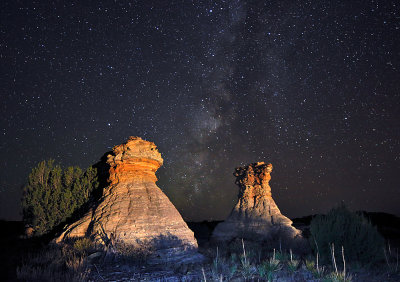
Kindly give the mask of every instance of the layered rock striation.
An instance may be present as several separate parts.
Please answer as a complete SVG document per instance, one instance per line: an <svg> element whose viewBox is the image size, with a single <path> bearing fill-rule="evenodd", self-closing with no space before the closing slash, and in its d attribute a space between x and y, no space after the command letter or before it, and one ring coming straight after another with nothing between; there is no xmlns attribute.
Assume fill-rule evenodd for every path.
<svg viewBox="0 0 400 282"><path fill-rule="evenodd" d="M273 166L264 162L258 162L242 167L236 168L234 174L236 178L236 183L239 187L238 202L227 219L227 220L219 224L215 229L212 236L213 240L222 241L228 241L235 238L243 238L252 240L285 239L283 240L301 237L301 232L293 227L290 219L282 215L280 211L272 197L271 190L269 183Z"/></svg>
<svg viewBox="0 0 400 282"><path fill-rule="evenodd" d="M59 242L68 238L89 237L104 245L114 244L118 242L135 246L142 248L143 246L150 247L159 253L170 254L171 250L178 252L197 249L197 243L192 232L184 221L179 213L163 192L156 185L157 178L155 174L158 168L163 164L163 160L154 143L146 141L138 137L130 137L126 143L114 147L105 160L109 166L109 185L105 189L98 205L94 207L79 220L68 226L62 234L55 240Z"/></svg>

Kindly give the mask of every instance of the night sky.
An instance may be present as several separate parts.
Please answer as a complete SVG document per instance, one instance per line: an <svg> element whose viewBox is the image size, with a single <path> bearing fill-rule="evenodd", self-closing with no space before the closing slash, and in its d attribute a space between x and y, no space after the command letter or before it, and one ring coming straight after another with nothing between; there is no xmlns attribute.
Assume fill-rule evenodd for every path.
<svg viewBox="0 0 400 282"><path fill-rule="evenodd" d="M156 143L164 159L164 166L158 170L158 186L167 194L186 220L225 219L237 200L238 189L232 174L235 167L258 161L271 162L274 166L271 183L273 196L283 214L292 217L324 212L343 201L353 210L382 211L400 215L400 3L396 1L236 1L22 1L8 0L0 3L0 218L12 220L21 218L19 203L22 188L32 167L42 160L52 158L63 166L76 165L86 167L98 161L103 154L131 136L138 136Z"/></svg>

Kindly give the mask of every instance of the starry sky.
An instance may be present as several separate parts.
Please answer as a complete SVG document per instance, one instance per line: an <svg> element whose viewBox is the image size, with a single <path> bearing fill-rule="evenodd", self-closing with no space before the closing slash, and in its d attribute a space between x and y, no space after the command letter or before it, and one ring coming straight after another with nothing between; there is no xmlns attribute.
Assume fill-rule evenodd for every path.
<svg viewBox="0 0 400 282"><path fill-rule="evenodd" d="M273 196L283 214L293 218L326 211L343 200L353 210L382 211L400 215L400 47L400 5L398 1L312 1L296 0L274 1L27 1L5 0L0 5L0 218L12 220L21 218L19 203L22 188L32 167L42 160L52 158L63 166L77 165L86 167L98 161L105 152L127 140L128 136L138 136L156 143L164 159L164 166L158 170L158 186L167 194L186 220L208 220L225 219L236 202L238 191L232 174L235 167L258 161L271 162L274 166L271 183Z"/></svg>

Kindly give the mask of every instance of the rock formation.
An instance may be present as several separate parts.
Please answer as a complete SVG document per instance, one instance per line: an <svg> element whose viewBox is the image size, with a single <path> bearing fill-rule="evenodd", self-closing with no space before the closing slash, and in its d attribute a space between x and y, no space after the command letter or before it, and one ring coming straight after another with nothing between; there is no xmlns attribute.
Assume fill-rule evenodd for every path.
<svg viewBox="0 0 400 282"><path fill-rule="evenodd" d="M236 178L236 183L240 188L238 197L239 199L227 220L217 225L213 233L212 239L219 241L228 241L235 238L243 238L252 240L289 239L301 236L301 232L293 227L290 219L282 215L275 202L272 198L269 182L271 178L272 164L267 164L263 162L259 162L236 168L234 174Z"/></svg>
<svg viewBox="0 0 400 282"><path fill-rule="evenodd" d="M131 245L138 248L149 247L157 251L158 255L167 257L174 253L188 252L197 249L197 243L192 232L184 221L179 213L167 197L156 185L157 178L155 172L163 164L163 160L154 143L143 140L138 137L130 137L126 143L114 147L107 157L107 163L109 167L109 186L105 188L101 201L78 221L68 226L62 234L55 241L59 242L68 238L89 237L104 245L119 243Z"/></svg>

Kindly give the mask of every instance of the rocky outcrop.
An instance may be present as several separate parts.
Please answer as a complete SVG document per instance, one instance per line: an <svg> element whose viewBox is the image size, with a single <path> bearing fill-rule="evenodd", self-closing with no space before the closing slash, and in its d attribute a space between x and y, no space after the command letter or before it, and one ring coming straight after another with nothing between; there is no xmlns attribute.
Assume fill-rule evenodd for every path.
<svg viewBox="0 0 400 282"><path fill-rule="evenodd" d="M114 147L112 151L107 156L106 161L109 166L109 186L104 189L103 195L98 205L90 210L86 215L76 222L68 226L62 234L55 240L59 242L68 238L85 237L90 237L99 243L105 245L120 243L143 249L143 247L150 248L166 259L173 254L182 254L182 251L192 251L197 249L197 243L192 232L184 221L179 213L167 197L156 185L157 178L155 174L158 168L163 164L163 160L154 143L143 140L138 137L130 137L126 143Z"/></svg>
<svg viewBox="0 0 400 282"><path fill-rule="evenodd" d="M275 202L272 197L271 190L269 183L273 167L272 164L267 164L263 162L258 162L242 167L236 168L234 174L236 178L236 183L239 187L238 202L227 219L227 220L219 224L215 229L212 236L213 240L221 240L228 241L235 238L242 238L259 241L273 239L291 239L301 237L301 232L293 227L290 219L282 215Z"/></svg>

